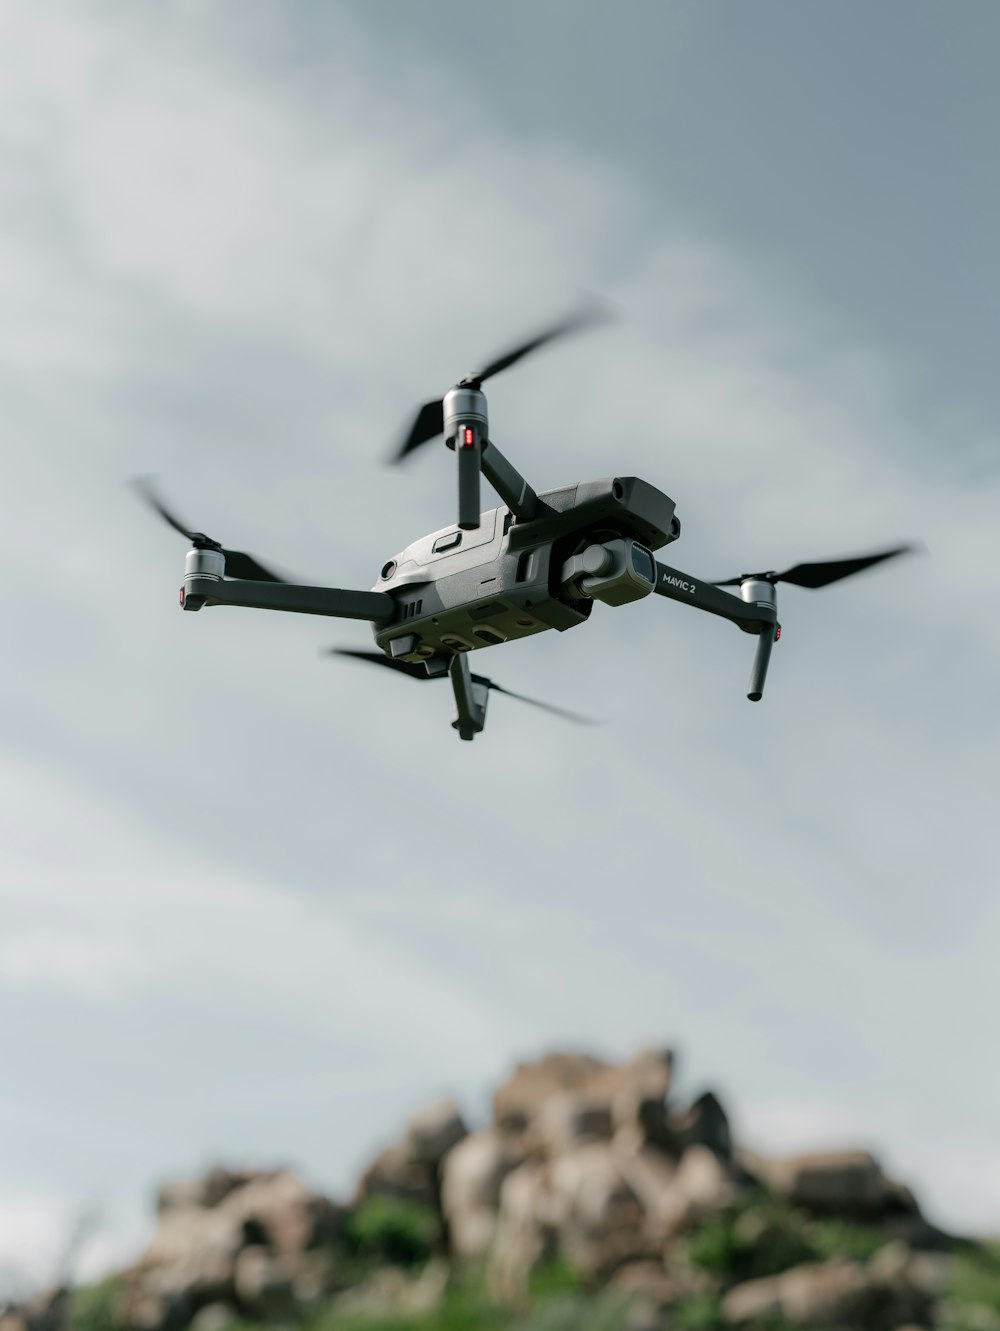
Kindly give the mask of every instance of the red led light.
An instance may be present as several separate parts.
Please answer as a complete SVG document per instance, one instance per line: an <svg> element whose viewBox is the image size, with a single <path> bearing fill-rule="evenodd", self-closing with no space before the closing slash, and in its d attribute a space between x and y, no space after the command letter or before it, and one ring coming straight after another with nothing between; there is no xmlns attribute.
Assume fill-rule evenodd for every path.
<svg viewBox="0 0 1000 1331"><path fill-rule="evenodd" d="M472 447L474 444L474 430L470 427L465 427L464 432L464 447Z"/></svg>
<svg viewBox="0 0 1000 1331"><path fill-rule="evenodd" d="M185 594L185 590L183 586L179 590L179 603L182 608L184 606Z"/></svg>
<svg viewBox="0 0 1000 1331"><path fill-rule="evenodd" d="M775 633L775 641L779 640L781 636L781 625L777 625Z"/></svg>

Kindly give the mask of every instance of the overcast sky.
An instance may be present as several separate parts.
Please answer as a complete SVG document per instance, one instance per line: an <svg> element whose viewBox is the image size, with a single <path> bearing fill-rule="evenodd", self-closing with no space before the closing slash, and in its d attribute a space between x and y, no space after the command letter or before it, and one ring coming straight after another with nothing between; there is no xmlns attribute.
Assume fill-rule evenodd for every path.
<svg viewBox="0 0 1000 1331"><path fill-rule="evenodd" d="M997 504L997 8L987 4L599 3L571 0L472 6L453 0L134 5L6 0L0 7L0 531L7 573L0 922L0 1259L45 1275L73 1216L96 1208L105 1225L91 1264L134 1248L157 1181L212 1161L290 1163L319 1185L341 1191L411 1109L442 1091L459 1094L473 1116L514 1059L565 1043L620 1057L651 1041L679 1050L682 1094L716 1088L746 1142L769 1149L866 1144L915 1189L932 1218L961 1229L1000 1230L1000 1073L994 1056L997 997ZM753 643L729 625L660 599L596 611L586 626L476 658L502 684L601 718L585 731L495 696L485 736L463 745L450 728L450 694L320 656L322 647L370 643L365 625L220 608L183 616L176 607L185 543L138 505L125 480L151 471L185 520L306 580L366 589L387 557L453 516L451 455L431 449L396 471L383 465L415 405L574 303L595 291L621 308L620 322L543 353L491 385L491 432L539 490L581 479L636 473L673 496L684 530L668 561L708 579L920 539L928 552L817 593L787 587L765 701L744 699Z"/></svg>

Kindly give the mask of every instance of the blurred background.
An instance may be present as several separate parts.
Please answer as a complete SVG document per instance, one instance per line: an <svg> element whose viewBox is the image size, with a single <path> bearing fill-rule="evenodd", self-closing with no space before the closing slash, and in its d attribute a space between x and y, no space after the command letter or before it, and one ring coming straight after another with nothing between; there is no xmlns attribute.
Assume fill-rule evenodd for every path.
<svg viewBox="0 0 1000 1331"><path fill-rule="evenodd" d="M933 1221L980 1233L1000 1228L1000 1075L995 1057L997 710L997 336L996 8L892 0L877 7L510 0L501 7L436 0L134 4L9 1L0 9L0 517L5 577L0 934L0 1257L19 1282L47 1279L82 1214L99 1216L80 1255L83 1272L103 1270L141 1247L156 1183L214 1160L284 1162L336 1194L417 1103L447 1092L474 1118L514 1061L559 1046L618 1057L652 1041L678 1049L680 1087L721 1093L740 1140L763 1151L859 1144L912 1184ZM324 647L370 645L366 625L220 608L185 618L176 607L186 545L138 504L127 478L151 472L183 520L306 580L366 589L393 552L452 520L454 479L445 449L385 467L416 405L594 292L618 305L619 322L541 353L491 386L492 433L537 490L615 474L639 474L674 498L684 531L668 560L705 579L922 540L928 552L818 592L787 588L765 701L745 702L752 643L730 625L659 599L595 613L584 629L511 646L476 665L508 687L599 717L603 726L580 730L499 696L475 745L456 740L448 693L322 657Z"/></svg>

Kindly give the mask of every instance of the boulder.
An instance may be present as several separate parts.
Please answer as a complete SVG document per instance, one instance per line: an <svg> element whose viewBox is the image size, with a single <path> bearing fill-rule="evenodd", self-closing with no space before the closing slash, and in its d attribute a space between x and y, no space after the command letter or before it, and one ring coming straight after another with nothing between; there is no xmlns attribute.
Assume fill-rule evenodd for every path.
<svg viewBox="0 0 1000 1331"><path fill-rule="evenodd" d="M432 1208L437 1204L436 1170L425 1162L415 1159L404 1142L384 1149L363 1172L355 1190L352 1206L356 1207L371 1197L384 1196L412 1202Z"/></svg>
<svg viewBox="0 0 1000 1331"><path fill-rule="evenodd" d="M288 1320L295 1309L293 1259L277 1255L263 1245L249 1245L239 1254L235 1263L234 1284L239 1308L253 1320L261 1322Z"/></svg>
<svg viewBox="0 0 1000 1331"><path fill-rule="evenodd" d="M417 1276L409 1275L398 1268L390 1267L381 1268L363 1282L339 1295L333 1303L339 1325L341 1316L352 1325L376 1322L379 1326L390 1320L420 1318L421 1322L433 1312L444 1296L449 1274L447 1264L439 1260L431 1260Z"/></svg>
<svg viewBox="0 0 1000 1331"><path fill-rule="evenodd" d="M673 1057L669 1049L651 1047L618 1066L581 1053L552 1053L533 1063L519 1064L510 1080L495 1093L493 1101L495 1125L506 1133L527 1133L533 1145L542 1145L552 1156L586 1139L609 1137L614 1132L622 1132L626 1143L637 1147L650 1141L662 1146L665 1138L666 1098L670 1083Z"/></svg>
<svg viewBox="0 0 1000 1331"><path fill-rule="evenodd" d="M690 1146L704 1146L723 1159L728 1160L732 1158L732 1142L728 1119L717 1097L710 1090L697 1098L686 1111L669 1115L666 1120L664 1132L664 1143L667 1149L680 1157Z"/></svg>
<svg viewBox="0 0 1000 1331"><path fill-rule="evenodd" d="M458 1106L453 1099L443 1099L433 1103L409 1120L404 1133L404 1150L414 1161L436 1168L447 1153L469 1133Z"/></svg>
<svg viewBox="0 0 1000 1331"><path fill-rule="evenodd" d="M499 1207L501 1186L508 1174L523 1162L526 1154L512 1140L493 1128L467 1136L449 1151L443 1162L441 1181L441 1206L447 1225L451 1251L461 1257L474 1258L484 1256L491 1241Z"/></svg>
<svg viewBox="0 0 1000 1331"><path fill-rule="evenodd" d="M609 1145L595 1143L578 1147L553 1161L549 1172L552 1203L552 1217L558 1236L559 1250L572 1266L590 1278L601 1281L625 1261L649 1255L644 1235L644 1208L628 1177L617 1152Z"/></svg>
<svg viewBox="0 0 1000 1331"><path fill-rule="evenodd" d="M611 1139L612 1131L612 1116L608 1093L602 1095L596 1088L577 1091L563 1091L552 1096L540 1106L534 1124L535 1131L541 1147L550 1158L565 1152L586 1141Z"/></svg>
<svg viewBox="0 0 1000 1331"><path fill-rule="evenodd" d="M728 1292L722 1301L722 1315L728 1325L749 1327L770 1321L784 1322L797 1327L870 1328L874 1331L889 1331L906 1323L926 1324L931 1314L931 1300L927 1293L914 1287L897 1271L889 1277L851 1260L837 1258L821 1263L802 1264L778 1275L739 1284Z"/></svg>
<svg viewBox="0 0 1000 1331"><path fill-rule="evenodd" d="M530 1273L557 1255L557 1237L548 1168L543 1162L529 1160L511 1172L501 1184L500 1201L494 1237L487 1263L487 1280L492 1291L504 1299L515 1299L524 1293Z"/></svg>
<svg viewBox="0 0 1000 1331"><path fill-rule="evenodd" d="M288 1171L282 1171L275 1174L257 1177L231 1193L209 1214L238 1226L244 1244L261 1244L279 1256L294 1257L309 1250L332 1245L342 1233L345 1210L309 1188Z"/></svg>
<svg viewBox="0 0 1000 1331"><path fill-rule="evenodd" d="M204 1305L191 1320L191 1331L222 1331L239 1320L239 1314L237 1309L231 1305L220 1302Z"/></svg>
<svg viewBox="0 0 1000 1331"><path fill-rule="evenodd" d="M214 1207L235 1189L256 1178L269 1177L268 1171L252 1170L233 1171L221 1166L211 1166L204 1174L188 1179L173 1180L163 1185L158 1191L156 1204L158 1214L162 1215L171 1210Z"/></svg>
<svg viewBox="0 0 1000 1331"><path fill-rule="evenodd" d="M40 1291L15 1307L0 1308L0 1331L65 1331L69 1324L70 1299L67 1287L60 1285Z"/></svg>
<svg viewBox="0 0 1000 1331"><path fill-rule="evenodd" d="M624 1262L654 1255L644 1229L644 1209L615 1149L608 1143L594 1142L577 1147L549 1162L529 1161L512 1172L502 1185L499 1212L489 1267L492 1288L509 1298L523 1291L533 1270L558 1254L585 1278L600 1283Z"/></svg>
<svg viewBox="0 0 1000 1331"><path fill-rule="evenodd" d="M126 1274L117 1312L119 1320L137 1331L174 1331L186 1326L200 1307L212 1303L231 1303L234 1297L233 1279L236 1256L243 1242L242 1229L236 1219L219 1215L218 1211L193 1208L163 1211L156 1233L137 1264Z"/></svg>
<svg viewBox="0 0 1000 1331"><path fill-rule="evenodd" d="M696 1144L687 1148L681 1158L667 1188L659 1195L651 1209L651 1217L666 1236L672 1236L692 1229L710 1216L724 1210L733 1203L738 1190L738 1184L730 1167L706 1145Z"/></svg>
<svg viewBox="0 0 1000 1331"><path fill-rule="evenodd" d="M610 1085L610 1111L615 1132L641 1143L665 1144L666 1100L670 1088L673 1064L672 1050L657 1047L644 1050L630 1060L611 1071L606 1078Z"/></svg>
<svg viewBox="0 0 1000 1331"><path fill-rule="evenodd" d="M814 1212L863 1219L890 1212L899 1214L916 1213L917 1207L911 1193L886 1177L874 1157L867 1152L857 1150L805 1154L782 1158L769 1158L748 1154L742 1157L747 1171L773 1193Z"/></svg>
<svg viewBox="0 0 1000 1331"><path fill-rule="evenodd" d="M142 1256L126 1275L120 1306L121 1321L139 1331L180 1331L202 1308L237 1306L254 1316L286 1315L296 1302L306 1301L310 1291L328 1289L333 1245L341 1230L343 1211L285 1171L234 1176L238 1182L225 1188L220 1175L212 1186L201 1187L200 1197L220 1196L212 1207L181 1199L181 1193L167 1191L156 1232ZM316 1262L323 1266L323 1279L317 1279Z"/></svg>
<svg viewBox="0 0 1000 1331"><path fill-rule="evenodd" d="M534 1062L518 1064L513 1075L493 1095L494 1123L501 1131L512 1133L533 1132L539 1113L550 1098L560 1092L582 1090L595 1080L597 1074L607 1071L611 1065L585 1054L560 1052L549 1054Z"/></svg>
<svg viewBox="0 0 1000 1331"><path fill-rule="evenodd" d="M439 1204L439 1176L443 1160L454 1147L467 1136L468 1130L454 1100L446 1099L435 1102L410 1119L401 1141L383 1150L364 1171L357 1186L352 1204L356 1207L371 1197L385 1196L415 1203L436 1210Z"/></svg>

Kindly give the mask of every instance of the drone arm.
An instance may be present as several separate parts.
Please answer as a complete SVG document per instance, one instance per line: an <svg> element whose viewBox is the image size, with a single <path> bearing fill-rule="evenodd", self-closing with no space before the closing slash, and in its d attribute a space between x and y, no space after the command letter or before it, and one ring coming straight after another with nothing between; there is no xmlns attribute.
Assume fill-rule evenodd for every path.
<svg viewBox="0 0 1000 1331"><path fill-rule="evenodd" d="M395 601L385 593L348 590L283 583L268 583L245 580L223 581L215 577L187 577L181 594L181 604L185 610L199 610L204 605L220 604L378 622L390 621L395 613Z"/></svg>
<svg viewBox="0 0 1000 1331"><path fill-rule="evenodd" d="M482 473L518 520L530 522L537 514L540 503L537 494L493 442L489 441L483 447L480 463Z"/></svg>
<svg viewBox="0 0 1000 1331"><path fill-rule="evenodd" d="M453 688L456 712L452 724L463 740L471 741L484 728L489 685L472 679L468 658L463 654L457 654L450 659L449 672Z"/></svg>
<svg viewBox="0 0 1000 1331"><path fill-rule="evenodd" d="M707 583L703 583L676 569L656 562L657 580L654 590L658 594L725 618L749 632L760 633L766 625L772 625L777 621L773 608L746 602Z"/></svg>
<svg viewBox="0 0 1000 1331"><path fill-rule="evenodd" d="M773 645L779 632L774 604L742 600L710 584L702 583L679 571L657 562L657 581L655 590L658 594L693 605L698 608L728 619L745 631L757 635L757 644L747 694L750 701L760 701Z"/></svg>

